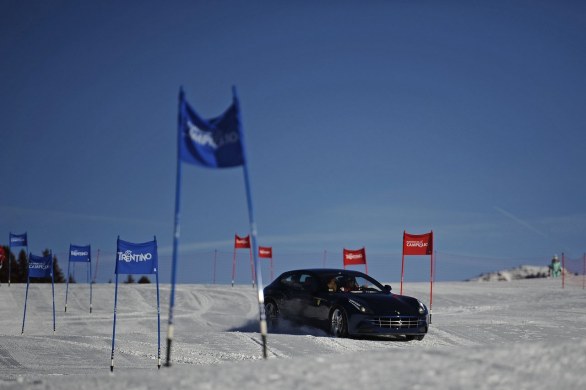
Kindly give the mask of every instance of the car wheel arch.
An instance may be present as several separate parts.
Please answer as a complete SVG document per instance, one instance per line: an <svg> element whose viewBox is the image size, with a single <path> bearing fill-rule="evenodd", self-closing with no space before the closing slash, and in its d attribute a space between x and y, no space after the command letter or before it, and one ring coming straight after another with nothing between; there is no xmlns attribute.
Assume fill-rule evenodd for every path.
<svg viewBox="0 0 586 390"><path fill-rule="evenodd" d="M339 305L333 305L328 316L329 320L329 330L333 337L348 337L348 315L346 309Z"/></svg>

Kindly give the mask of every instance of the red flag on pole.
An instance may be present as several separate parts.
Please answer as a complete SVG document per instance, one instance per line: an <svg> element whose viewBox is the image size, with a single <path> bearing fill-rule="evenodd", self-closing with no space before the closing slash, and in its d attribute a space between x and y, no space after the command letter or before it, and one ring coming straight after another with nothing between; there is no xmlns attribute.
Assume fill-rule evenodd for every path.
<svg viewBox="0 0 586 390"><path fill-rule="evenodd" d="M343 265L345 270L347 265L359 265L364 264L367 275L368 271L367 265L365 248L364 247L358 250L350 250L344 248L343 253Z"/></svg>
<svg viewBox="0 0 586 390"><path fill-rule="evenodd" d="M404 232L403 249L403 255L431 255L433 251L433 232L417 235Z"/></svg>
<svg viewBox="0 0 586 390"><path fill-rule="evenodd" d="M416 255L430 256L430 299L429 304L430 320L431 322L431 316L433 293L434 266L433 245L433 231L422 234L409 234L404 231L403 246L403 251L401 269L401 279L400 294L403 295L404 266L405 260L405 256Z"/></svg>
<svg viewBox="0 0 586 390"><path fill-rule="evenodd" d="M235 235L235 239L234 248L239 249L240 249L247 248L245 249L251 248L250 241L250 236L241 237L237 235Z"/></svg>
<svg viewBox="0 0 586 390"><path fill-rule="evenodd" d="M259 257L262 258L272 258L272 247L265 247L259 246Z"/></svg>
<svg viewBox="0 0 586 390"><path fill-rule="evenodd" d="M252 250L251 245L250 235L244 236L246 237L241 237L236 234L235 233L234 250L233 262L232 277L232 286L234 286L235 277L236 273L236 249L249 249L250 255L250 263L251 271L252 283L253 289L255 285L255 271L254 267Z"/></svg>
<svg viewBox="0 0 586 390"><path fill-rule="evenodd" d="M273 273L273 262L272 247L265 247L259 246L259 257L262 258L266 258L270 260L270 266L271 280L275 279L274 278Z"/></svg>

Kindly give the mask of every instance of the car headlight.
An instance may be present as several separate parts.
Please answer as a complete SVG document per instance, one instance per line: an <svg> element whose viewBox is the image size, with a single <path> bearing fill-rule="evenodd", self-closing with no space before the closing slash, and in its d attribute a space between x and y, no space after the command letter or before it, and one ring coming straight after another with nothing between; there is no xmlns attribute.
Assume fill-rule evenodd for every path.
<svg viewBox="0 0 586 390"><path fill-rule="evenodd" d="M353 305L355 308L361 312L365 313L367 312L367 308L363 305L356 301L352 299L348 299L349 303Z"/></svg>
<svg viewBox="0 0 586 390"><path fill-rule="evenodd" d="M425 314L427 312L427 308L426 307L422 302L418 301L419 305L419 309L418 310L419 314Z"/></svg>

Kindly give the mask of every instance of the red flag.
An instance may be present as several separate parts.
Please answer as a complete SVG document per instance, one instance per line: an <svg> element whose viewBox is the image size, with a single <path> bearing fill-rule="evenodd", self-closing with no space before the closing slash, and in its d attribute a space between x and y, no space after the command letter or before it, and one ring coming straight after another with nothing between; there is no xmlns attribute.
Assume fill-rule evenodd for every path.
<svg viewBox="0 0 586 390"><path fill-rule="evenodd" d="M404 232L403 247L403 255L431 255L433 251L433 232L417 235L411 234Z"/></svg>
<svg viewBox="0 0 586 390"><path fill-rule="evenodd" d="M365 248L357 250L353 250L343 249L343 260L344 266L349 265L355 265L366 264L366 257Z"/></svg>
<svg viewBox="0 0 586 390"><path fill-rule="evenodd" d="M265 247L259 246L259 257L262 258L268 258L272 259L272 247Z"/></svg>
<svg viewBox="0 0 586 390"><path fill-rule="evenodd" d="M235 235L235 239L234 248L251 248L250 240L250 236L249 235L245 237L240 237L237 235Z"/></svg>

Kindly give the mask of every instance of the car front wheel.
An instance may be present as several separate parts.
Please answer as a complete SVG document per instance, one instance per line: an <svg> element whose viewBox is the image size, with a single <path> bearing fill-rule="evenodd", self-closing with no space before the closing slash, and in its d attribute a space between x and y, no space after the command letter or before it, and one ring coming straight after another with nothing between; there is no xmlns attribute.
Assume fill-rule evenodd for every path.
<svg viewBox="0 0 586 390"><path fill-rule="evenodd" d="M344 311L340 308L335 308L332 312L330 316L330 331L332 336L341 338L348 336L348 326L347 317Z"/></svg>
<svg viewBox="0 0 586 390"><path fill-rule="evenodd" d="M265 312L267 320L267 323L270 328L274 328L278 325L278 321L279 313L278 308L275 302L271 300L265 303Z"/></svg>

